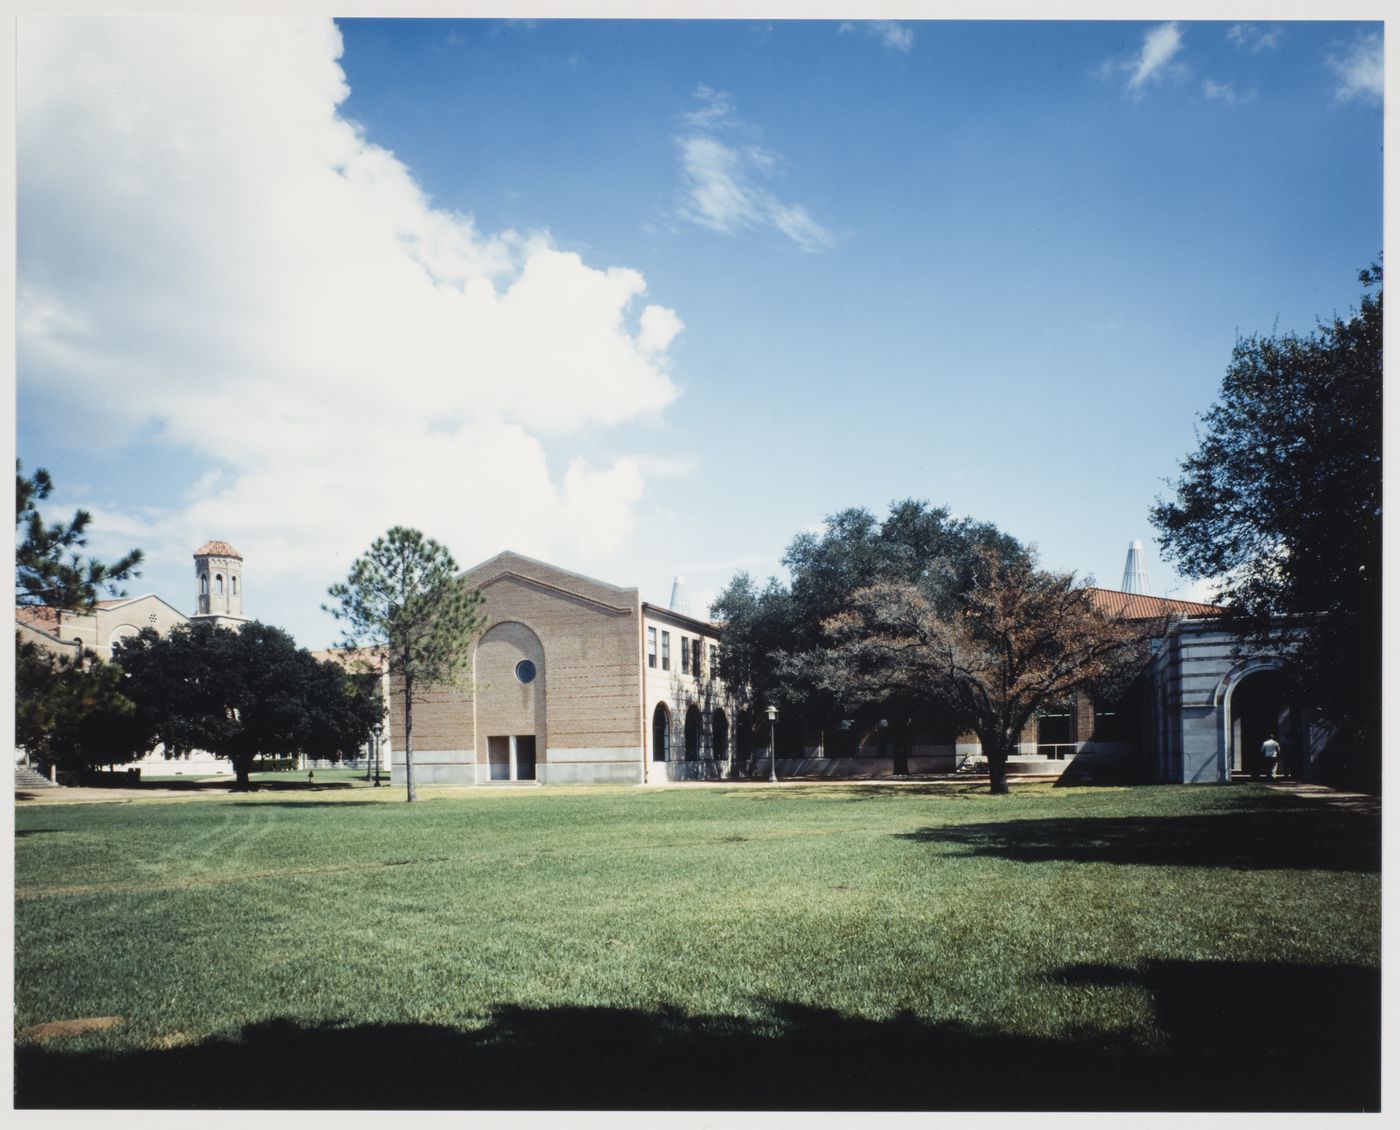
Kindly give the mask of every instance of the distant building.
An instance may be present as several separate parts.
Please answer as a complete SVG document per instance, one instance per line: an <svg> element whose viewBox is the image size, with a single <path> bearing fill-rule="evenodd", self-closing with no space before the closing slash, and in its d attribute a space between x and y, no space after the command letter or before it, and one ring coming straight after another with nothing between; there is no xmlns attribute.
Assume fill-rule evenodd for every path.
<svg viewBox="0 0 1400 1130"><path fill-rule="evenodd" d="M193 620L207 620L220 627L237 629L250 619L242 615L243 557L225 541L209 541L195 551L196 592L195 613L189 617L155 594L100 600L90 611L62 611L35 604L16 608L16 631L21 642L30 642L68 661L90 657L111 660L114 644L149 627L161 635ZM151 773L177 775L232 773L231 763L198 750L183 758L168 758L161 748L124 768L141 768Z"/></svg>
<svg viewBox="0 0 1400 1130"><path fill-rule="evenodd" d="M242 585L243 557L227 541L213 540L202 545L194 554L197 589L196 611L192 619L208 621L218 627L239 628L250 619L242 614Z"/></svg>

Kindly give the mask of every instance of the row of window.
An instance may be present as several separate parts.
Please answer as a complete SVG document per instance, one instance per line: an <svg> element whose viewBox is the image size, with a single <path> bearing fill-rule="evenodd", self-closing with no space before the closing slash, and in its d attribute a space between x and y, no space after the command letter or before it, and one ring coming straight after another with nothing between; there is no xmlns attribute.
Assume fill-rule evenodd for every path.
<svg viewBox="0 0 1400 1130"><path fill-rule="evenodd" d="M679 636L679 645L682 674L692 674L701 678L702 639ZM660 635L660 666L662 670L671 670L671 640L669 631L661 630ZM657 638L658 630L654 627L647 627L647 663L649 668L657 668ZM718 646L712 643L709 647L710 671L712 675L717 672Z"/></svg>
<svg viewBox="0 0 1400 1130"><path fill-rule="evenodd" d="M200 575L200 589L201 595L209 595L209 579L207 575ZM215 576L215 593L222 596L224 590L224 579L221 574ZM230 577L231 587L231 594L238 595L238 577L234 575Z"/></svg>

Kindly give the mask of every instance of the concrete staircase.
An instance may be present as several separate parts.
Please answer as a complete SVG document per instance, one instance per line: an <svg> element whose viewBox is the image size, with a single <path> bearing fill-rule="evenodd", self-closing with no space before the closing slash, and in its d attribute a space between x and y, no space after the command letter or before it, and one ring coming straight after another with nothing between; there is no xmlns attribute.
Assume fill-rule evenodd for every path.
<svg viewBox="0 0 1400 1130"><path fill-rule="evenodd" d="M15 789L53 788L59 787L32 767L16 764Z"/></svg>

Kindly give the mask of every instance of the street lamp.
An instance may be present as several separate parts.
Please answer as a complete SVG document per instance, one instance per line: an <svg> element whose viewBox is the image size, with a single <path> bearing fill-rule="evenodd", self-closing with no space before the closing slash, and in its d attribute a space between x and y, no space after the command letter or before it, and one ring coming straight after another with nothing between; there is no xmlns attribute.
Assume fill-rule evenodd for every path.
<svg viewBox="0 0 1400 1130"><path fill-rule="evenodd" d="M778 711L775 705L768 705L766 711L769 723L770 767L769 783L777 783L776 764L775 728Z"/></svg>
<svg viewBox="0 0 1400 1130"><path fill-rule="evenodd" d="M373 734L372 742L374 771L374 787L380 787L380 762L383 725L382 719L374 723L372 730Z"/></svg>

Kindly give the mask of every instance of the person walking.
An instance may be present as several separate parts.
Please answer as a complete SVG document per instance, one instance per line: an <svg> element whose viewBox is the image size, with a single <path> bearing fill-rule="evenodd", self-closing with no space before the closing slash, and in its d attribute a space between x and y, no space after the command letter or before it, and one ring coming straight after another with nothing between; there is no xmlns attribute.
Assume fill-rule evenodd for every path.
<svg viewBox="0 0 1400 1130"><path fill-rule="evenodd" d="M1280 745L1271 733L1261 745L1260 752L1263 762L1263 776L1270 781L1274 779L1280 753Z"/></svg>

